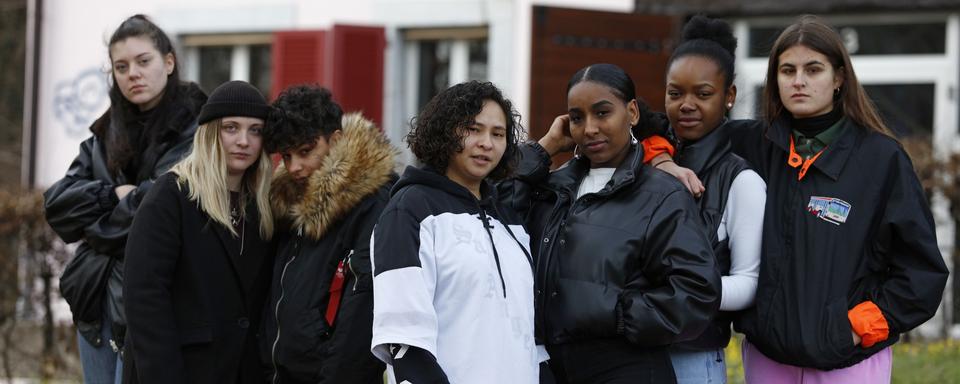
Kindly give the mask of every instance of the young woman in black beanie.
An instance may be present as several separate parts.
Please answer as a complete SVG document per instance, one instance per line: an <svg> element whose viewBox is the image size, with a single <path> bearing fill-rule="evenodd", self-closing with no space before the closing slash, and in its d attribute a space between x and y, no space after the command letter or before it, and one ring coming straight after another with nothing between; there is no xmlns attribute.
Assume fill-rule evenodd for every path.
<svg viewBox="0 0 960 384"><path fill-rule="evenodd" d="M80 151L63 178L50 187L44 195L46 218L51 226L66 243L79 242L75 256L67 266L60 280L60 291L69 305L79 334L78 340L84 383L119 383L120 360L117 352L123 345L124 326L122 300L124 248L131 223L140 203L158 177L189 151L196 128L196 117L207 96L194 84L180 81L176 54L170 39L162 30L143 15L136 15L127 19L113 32L108 44L111 67L110 108L89 127L93 135L80 144Z"/></svg>
<svg viewBox="0 0 960 384"><path fill-rule="evenodd" d="M193 151L155 182L154 187L144 199L132 226L128 240L124 290L128 328L125 382L137 383L263 383L265 378L256 349L261 310L270 284L273 222L268 196L272 164L262 147L264 122L271 109L262 95L249 83L232 81L217 87L201 111Z"/></svg>

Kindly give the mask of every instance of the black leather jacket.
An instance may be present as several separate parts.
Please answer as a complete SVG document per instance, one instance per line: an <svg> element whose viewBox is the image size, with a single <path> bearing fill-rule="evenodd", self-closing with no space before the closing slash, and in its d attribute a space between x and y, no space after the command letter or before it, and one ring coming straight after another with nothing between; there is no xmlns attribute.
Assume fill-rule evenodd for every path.
<svg viewBox="0 0 960 384"><path fill-rule="evenodd" d="M697 201L700 216L707 231L707 235L711 242L719 271L724 276L729 275L731 267L731 250L729 246L729 237L720 242L717 234L729 196L730 188L734 180L742 171L750 169L749 163L732 152L729 135L725 125L721 125L697 141L692 143L681 145L677 157L678 165L688 168L695 172L705 187L704 193ZM680 348L700 350L722 349L728 344L731 333L731 322L736 312L720 312L714 320L697 339L679 344Z"/></svg>
<svg viewBox="0 0 960 384"><path fill-rule="evenodd" d="M697 209L691 196L673 177L642 163L642 147L635 144L603 190L576 198L577 188L590 166L587 158L575 158L556 171L548 173L550 159L541 146L533 144L521 146L517 178L500 184L501 195L508 199L505 203L524 216L536 265L536 332L540 343L555 344L602 338L625 338L636 345L660 346L691 339L700 334L717 312L720 301L720 278L708 238L697 216Z"/></svg>
<svg viewBox="0 0 960 384"><path fill-rule="evenodd" d="M100 338L104 300L112 316L114 341L121 344L125 326L122 296L124 247L133 218L142 199L153 185L153 181L189 152L197 126L195 118L207 96L194 84L182 85L183 100L177 101L179 107L170 122L182 122L165 128L169 131L163 135L164 140L150 144L141 156L139 175L149 175L141 180L131 180L122 172L114 175L108 168L103 136L107 130L124 129L121 125L111 121L109 110L90 127L94 135L81 143L79 153L70 166L65 176L54 184L44 193L46 218L49 224L67 244L80 241L74 257L66 266L59 285L61 293L70 306L74 322L83 336L95 347L106 341ZM117 200L113 188L125 184L137 185L135 189L122 199Z"/></svg>

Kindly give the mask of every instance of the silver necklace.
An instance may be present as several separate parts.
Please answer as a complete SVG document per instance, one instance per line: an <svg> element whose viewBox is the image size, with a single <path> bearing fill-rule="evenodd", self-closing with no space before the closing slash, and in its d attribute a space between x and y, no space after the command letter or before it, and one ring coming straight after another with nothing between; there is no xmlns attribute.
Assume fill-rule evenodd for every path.
<svg viewBox="0 0 960 384"><path fill-rule="evenodd" d="M240 255L242 255L244 250L245 236L245 221L241 216L236 206L231 206L230 217L231 215L231 223L235 229L239 224L240 228L240 238L241 242L240 247Z"/></svg>

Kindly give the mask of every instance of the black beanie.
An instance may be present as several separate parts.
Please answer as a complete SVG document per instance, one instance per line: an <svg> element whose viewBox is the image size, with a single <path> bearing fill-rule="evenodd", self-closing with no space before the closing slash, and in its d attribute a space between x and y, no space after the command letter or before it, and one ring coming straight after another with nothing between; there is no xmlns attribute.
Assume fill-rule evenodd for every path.
<svg viewBox="0 0 960 384"><path fill-rule="evenodd" d="M225 83L217 87L211 94L202 108L198 117L198 124L202 125L214 119L231 116L238 116L259 118L265 120L272 108L267 103L263 95L254 87L247 82L234 80Z"/></svg>

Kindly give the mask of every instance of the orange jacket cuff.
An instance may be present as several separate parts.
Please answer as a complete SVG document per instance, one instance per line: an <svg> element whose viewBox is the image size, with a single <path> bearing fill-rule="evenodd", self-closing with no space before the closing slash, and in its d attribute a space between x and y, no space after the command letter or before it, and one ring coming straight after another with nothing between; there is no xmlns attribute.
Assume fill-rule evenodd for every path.
<svg viewBox="0 0 960 384"><path fill-rule="evenodd" d="M675 149L666 139L660 136L650 136L642 141L644 153L644 163L648 163L654 159L654 158L663 153L667 153L672 157L674 154Z"/></svg>
<svg viewBox="0 0 960 384"><path fill-rule="evenodd" d="M861 346L868 348L879 342L887 340L889 332L889 326L880 309L871 301L866 301L859 304L852 309L848 311L848 318L854 332L862 338Z"/></svg>

